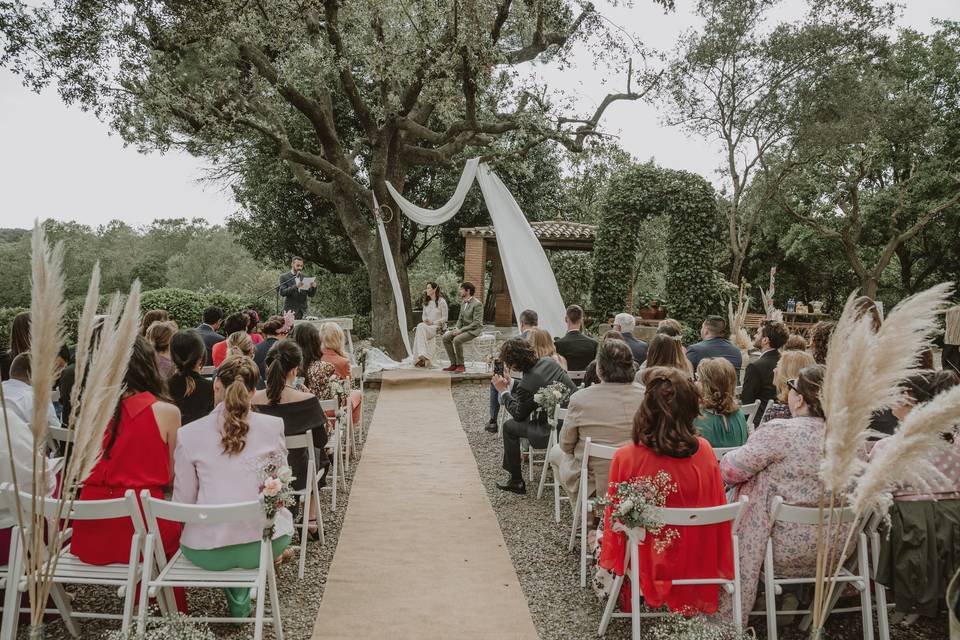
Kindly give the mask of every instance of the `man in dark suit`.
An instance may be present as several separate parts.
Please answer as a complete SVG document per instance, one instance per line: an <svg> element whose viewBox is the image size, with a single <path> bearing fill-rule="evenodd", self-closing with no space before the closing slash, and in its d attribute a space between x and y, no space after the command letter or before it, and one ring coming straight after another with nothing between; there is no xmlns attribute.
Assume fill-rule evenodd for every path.
<svg viewBox="0 0 960 640"><path fill-rule="evenodd" d="M515 337L506 341L501 349L500 358L506 366L523 374L514 391L509 390L510 381L508 377L494 375L492 381L500 394L500 400L511 416L503 425L503 468L510 473L510 479L504 483L496 483L499 489L521 494L525 494L525 484L522 473L520 439L527 438L532 448L545 449L549 441L550 426L545 415L533 415L537 407L534 397L540 389L555 382L562 382L572 394L576 387L562 368L553 358L537 358L532 347L524 338Z"/></svg>
<svg viewBox="0 0 960 640"><path fill-rule="evenodd" d="M786 342L789 336L789 332L783 323L776 321L764 321L758 329L754 345L761 350L761 356L756 360L748 364L745 371L741 395L741 404L750 404L758 400L762 403L776 399L777 391L773 381L774 377L774 370L779 362L780 354L779 350ZM759 425L763 411L758 411L754 417L754 424Z"/></svg>
<svg viewBox="0 0 960 640"><path fill-rule="evenodd" d="M739 379L742 362L742 353L728 338L727 323L721 316L709 316L703 321L700 332L702 340L688 347L686 354L695 372L700 361L706 358L722 357L728 360L733 366Z"/></svg>
<svg viewBox="0 0 960 640"><path fill-rule="evenodd" d="M490 418L485 430L490 433L497 433L498 429L497 423L497 419L500 409L500 394L491 381L490 388L490 398L489 402L490 410ZM538 326L538 315L535 311L527 309L521 312L518 321L520 336L526 340L529 330Z"/></svg>
<svg viewBox="0 0 960 640"><path fill-rule="evenodd" d="M212 366L212 355L211 350L213 345L226 339L217 332L223 320L223 311L217 307L209 307L203 310L202 323L196 328L206 347L206 353L205 366Z"/></svg>
<svg viewBox="0 0 960 640"><path fill-rule="evenodd" d="M615 316L613 327L613 331L619 331L623 336L624 340L630 348L635 361L639 365L646 361L647 345L644 341L637 339L633 334L636 324L636 320L632 313L620 313Z"/></svg>
<svg viewBox="0 0 960 640"><path fill-rule="evenodd" d="M278 282L279 295L284 299L283 312L293 310L296 319L302 319L308 310L308 298L314 297L316 293L316 285L315 281L308 285L304 285L302 272L304 265L303 259L299 257L293 257L291 263L291 271L280 274Z"/></svg>
<svg viewBox="0 0 960 640"><path fill-rule="evenodd" d="M566 309L565 322L568 331L562 338L558 338L555 342L557 353L566 359L569 371L584 371L589 363L596 358L598 341L582 333L584 311L579 305L571 305Z"/></svg>

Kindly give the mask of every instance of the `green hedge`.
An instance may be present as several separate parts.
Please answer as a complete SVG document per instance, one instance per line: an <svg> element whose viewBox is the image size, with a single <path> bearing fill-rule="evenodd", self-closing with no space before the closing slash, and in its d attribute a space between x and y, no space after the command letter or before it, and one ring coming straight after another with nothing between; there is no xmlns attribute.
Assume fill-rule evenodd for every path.
<svg viewBox="0 0 960 640"><path fill-rule="evenodd" d="M17 314L28 309L21 307L11 307L7 308L0 308L0 350L8 350L11 325L14 318Z"/></svg>

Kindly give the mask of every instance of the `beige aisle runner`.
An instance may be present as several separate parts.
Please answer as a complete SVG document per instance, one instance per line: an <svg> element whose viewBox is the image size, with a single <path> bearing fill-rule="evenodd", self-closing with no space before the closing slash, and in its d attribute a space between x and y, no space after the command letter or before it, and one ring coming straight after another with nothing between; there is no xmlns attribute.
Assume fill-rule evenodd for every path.
<svg viewBox="0 0 960 640"><path fill-rule="evenodd" d="M536 631L497 521L485 491L453 401L447 375L400 371L385 373L373 421L352 486L348 510L327 581L312 638L464 639L537 639Z"/></svg>

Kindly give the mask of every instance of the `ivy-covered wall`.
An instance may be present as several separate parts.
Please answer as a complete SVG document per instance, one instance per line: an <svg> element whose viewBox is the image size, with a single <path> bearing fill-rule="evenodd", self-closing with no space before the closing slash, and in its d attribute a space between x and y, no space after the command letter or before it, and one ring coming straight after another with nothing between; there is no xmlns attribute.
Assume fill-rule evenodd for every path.
<svg viewBox="0 0 960 640"><path fill-rule="evenodd" d="M703 177L689 172L666 169L648 163L629 167L611 179L603 202L594 253L593 303L601 318L625 310L630 278L630 268L639 252L644 250L644 239L639 232L642 222L659 215L668 215L666 289L663 293L670 316L697 325L705 315L722 312L726 283L716 267L722 252L721 235L723 231L713 188Z"/></svg>

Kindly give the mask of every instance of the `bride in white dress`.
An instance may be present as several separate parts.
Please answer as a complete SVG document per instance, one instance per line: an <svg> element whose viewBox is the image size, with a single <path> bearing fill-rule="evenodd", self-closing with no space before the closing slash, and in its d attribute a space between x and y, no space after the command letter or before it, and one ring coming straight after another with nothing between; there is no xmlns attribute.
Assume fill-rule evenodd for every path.
<svg viewBox="0 0 960 640"><path fill-rule="evenodd" d="M422 322L418 324L415 330L413 349L414 364L418 367L428 367L433 354L433 341L438 332L442 330L448 319L448 306L436 282L428 282L425 291L425 301L422 318Z"/></svg>

